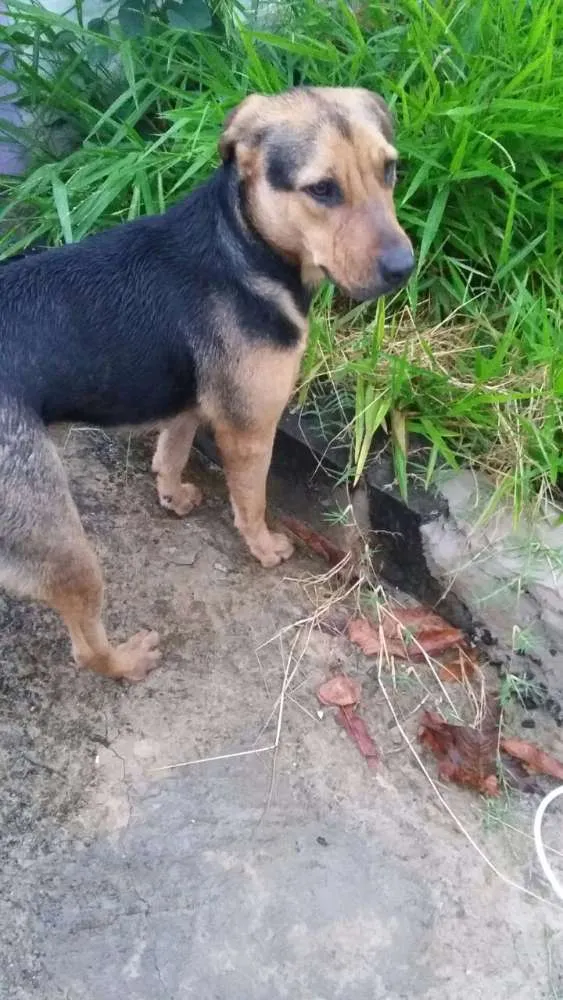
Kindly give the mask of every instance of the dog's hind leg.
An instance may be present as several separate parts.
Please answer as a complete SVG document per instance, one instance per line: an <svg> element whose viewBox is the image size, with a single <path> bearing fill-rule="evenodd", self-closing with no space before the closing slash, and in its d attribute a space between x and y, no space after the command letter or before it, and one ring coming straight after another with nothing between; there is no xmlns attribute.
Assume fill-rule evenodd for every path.
<svg viewBox="0 0 563 1000"><path fill-rule="evenodd" d="M69 630L74 657L79 666L84 666L111 677L141 680L159 661L157 633L141 632L120 646L110 647L102 621L103 581L96 557L87 541L75 506L70 494L65 473L56 449L34 417L15 405L0 411L0 584L18 595L46 603L60 613Z"/></svg>
<svg viewBox="0 0 563 1000"><path fill-rule="evenodd" d="M115 647L110 646L102 621L103 583L100 569L96 558L85 538L76 536L67 540L67 546L49 553L49 560L37 596L60 613L69 630L74 657L77 664L113 678L123 678L133 681L142 680L150 670L157 666L160 656L157 633L144 631L138 633L124 643Z"/></svg>
<svg viewBox="0 0 563 1000"><path fill-rule="evenodd" d="M186 411L169 421L160 433L151 468L157 477L157 487L160 504L180 516L185 516L202 501L202 494L198 487L189 482L182 482L182 474L187 462L199 421L197 411Z"/></svg>

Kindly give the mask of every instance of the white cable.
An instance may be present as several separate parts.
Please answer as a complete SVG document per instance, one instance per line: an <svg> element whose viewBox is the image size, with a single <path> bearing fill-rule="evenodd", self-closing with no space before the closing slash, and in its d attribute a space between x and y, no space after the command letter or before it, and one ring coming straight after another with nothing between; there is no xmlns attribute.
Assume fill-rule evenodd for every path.
<svg viewBox="0 0 563 1000"><path fill-rule="evenodd" d="M559 898L563 900L563 885L555 875L547 859L546 853L542 837L542 823L546 810L553 801L560 796L563 796L563 784L550 792L544 797L536 811L533 830L536 853L544 874L552 888Z"/></svg>

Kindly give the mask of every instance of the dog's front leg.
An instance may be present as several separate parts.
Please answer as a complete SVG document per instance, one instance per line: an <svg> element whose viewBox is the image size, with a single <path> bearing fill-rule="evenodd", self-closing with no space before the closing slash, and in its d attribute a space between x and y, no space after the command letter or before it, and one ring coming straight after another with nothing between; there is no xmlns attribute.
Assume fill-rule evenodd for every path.
<svg viewBox="0 0 563 1000"><path fill-rule="evenodd" d="M265 520L266 494L266 481L271 459L276 423L240 430L228 424L223 423L215 426L216 441L223 459L236 526L242 535L252 553L264 567L272 567L289 558L293 551L293 546L285 534L270 532Z"/></svg>
<svg viewBox="0 0 563 1000"><path fill-rule="evenodd" d="M182 475L189 456L199 421L199 417L196 411L186 411L169 421L160 432L151 468L157 477L157 487L160 504L180 516L185 516L202 501L202 494L198 487L189 482L182 482Z"/></svg>

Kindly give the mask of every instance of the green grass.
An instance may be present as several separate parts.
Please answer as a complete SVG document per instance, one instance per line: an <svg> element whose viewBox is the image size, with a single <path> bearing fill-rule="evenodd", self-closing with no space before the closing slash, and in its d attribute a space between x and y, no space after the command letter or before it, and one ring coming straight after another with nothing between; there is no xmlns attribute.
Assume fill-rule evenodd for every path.
<svg viewBox="0 0 563 1000"><path fill-rule="evenodd" d="M148 38L101 37L28 3L11 3L18 25L0 28L0 41L9 37L19 59L16 77L23 107L48 109L71 120L82 142L74 153L53 163L35 138L36 164L24 181L3 180L6 254L31 241L67 242L139 214L159 212L208 175L217 161L216 142L225 113L251 90L274 92L296 83L367 86L382 93L394 108L398 124L397 141L403 164L397 194L399 216L418 248L419 267L407 290L385 305L354 307L328 289L320 292L313 313L311 338L303 369L301 401L321 412L331 410L335 432L350 444L351 474L360 475L376 434L386 429L392 441L397 479L404 492L408 482L406 457L411 434L421 435L428 445L414 472L428 485L446 466L454 469L468 462L496 476L499 496L511 497L516 514L557 491L563 479L563 6L559 0L371 0L356 17L345 2L298 1L285 4L277 35L240 26L224 1L225 31L207 35L171 30L155 22Z"/></svg>
<svg viewBox="0 0 563 1000"><path fill-rule="evenodd" d="M543 704L546 699L545 689L539 684L528 677L511 673L507 673L502 677L499 695L499 704L503 711L513 703L526 707L528 701L534 702L537 706Z"/></svg>

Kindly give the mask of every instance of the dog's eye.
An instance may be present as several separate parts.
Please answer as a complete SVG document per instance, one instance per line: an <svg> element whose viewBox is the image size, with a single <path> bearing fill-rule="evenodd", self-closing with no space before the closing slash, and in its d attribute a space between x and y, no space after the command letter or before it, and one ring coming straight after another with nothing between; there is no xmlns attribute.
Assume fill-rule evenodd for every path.
<svg viewBox="0 0 563 1000"><path fill-rule="evenodd" d="M328 206L340 204L343 200L343 196L340 188L336 181L327 178L315 183L307 185L303 189L307 194L315 200Z"/></svg>
<svg viewBox="0 0 563 1000"><path fill-rule="evenodd" d="M388 160L384 166L384 182L386 186L392 187L395 183L396 179L397 165L396 160Z"/></svg>

